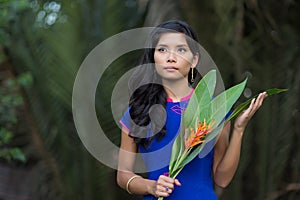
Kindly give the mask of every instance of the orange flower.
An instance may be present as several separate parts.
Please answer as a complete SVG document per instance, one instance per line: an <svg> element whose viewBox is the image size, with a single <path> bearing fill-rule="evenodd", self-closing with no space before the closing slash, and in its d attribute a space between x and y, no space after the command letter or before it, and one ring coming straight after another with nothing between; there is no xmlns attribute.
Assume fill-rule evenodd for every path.
<svg viewBox="0 0 300 200"><path fill-rule="evenodd" d="M192 128L190 128L190 133L188 137L188 138L185 139L185 150L187 150L199 144L203 143L206 135L211 132L211 128L213 125L214 124L213 121L211 123L207 124L205 119L204 122L198 122L198 125L194 128L198 130L195 132L196 131ZM187 135L188 129L185 130L186 135Z"/></svg>

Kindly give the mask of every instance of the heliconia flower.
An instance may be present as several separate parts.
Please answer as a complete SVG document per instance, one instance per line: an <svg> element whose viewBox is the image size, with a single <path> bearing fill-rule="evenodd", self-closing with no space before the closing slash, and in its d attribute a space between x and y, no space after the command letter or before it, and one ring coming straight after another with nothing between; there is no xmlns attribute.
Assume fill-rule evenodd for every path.
<svg viewBox="0 0 300 200"><path fill-rule="evenodd" d="M211 127L213 126L214 122L212 121L208 124L207 124L205 119L203 120L205 121L196 123L195 129L191 128L190 129L190 133L186 139L185 140L185 150L187 150L199 144L203 143L206 135L211 132ZM188 131L188 129L185 130L185 135L187 135ZM196 133L195 131L196 129Z"/></svg>

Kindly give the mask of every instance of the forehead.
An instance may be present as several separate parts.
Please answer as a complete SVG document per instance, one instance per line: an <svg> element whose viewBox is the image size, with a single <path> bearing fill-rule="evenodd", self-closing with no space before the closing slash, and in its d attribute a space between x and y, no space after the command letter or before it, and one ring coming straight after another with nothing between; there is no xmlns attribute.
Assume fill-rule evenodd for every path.
<svg viewBox="0 0 300 200"><path fill-rule="evenodd" d="M185 34L181 33L163 33L160 37L157 44L158 45L162 44L167 45L181 45L185 44L187 45L186 37Z"/></svg>

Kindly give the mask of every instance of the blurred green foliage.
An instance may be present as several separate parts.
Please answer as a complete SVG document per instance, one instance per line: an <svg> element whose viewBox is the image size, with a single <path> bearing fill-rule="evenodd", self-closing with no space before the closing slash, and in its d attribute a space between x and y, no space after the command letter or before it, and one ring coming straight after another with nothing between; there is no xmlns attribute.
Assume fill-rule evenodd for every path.
<svg viewBox="0 0 300 200"><path fill-rule="evenodd" d="M16 126L18 122L18 109L23 103L23 98L20 92L20 87L29 87L32 83L32 78L31 74L27 72L27 73L20 74L16 81L12 79L8 79L4 80L3 74L0 74L2 86L0 89L0 122L1 126L0 133L0 158L3 158L8 161L14 160L18 160L26 163L26 158L24 154L20 148L16 147L11 147L10 145L13 139L13 133L15 130L14 126Z"/></svg>
<svg viewBox="0 0 300 200"><path fill-rule="evenodd" d="M83 60L94 47L107 38L127 29L144 26L153 26L162 21L177 18L187 21L196 29L202 46L208 51L219 68L226 86L234 85L248 75L247 92L255 93L266 88L276 87L289 89L288 93L274 97L267 101L251 123L244 138L241 160L237 174L229 187L224 190L217 190L221 199L298 199L300 194L298 189L289 190L291 184L300 182L300 129L299 125L300 67L300 29L298 21L300 12L299 2L291 0L278 1L238 0L217 1L177 0L92 0L0 0L0 60L1 78L0 101L0 157L13 161L18 160L25 161L24 152L26 152L26 163L16 165L21 168L31 166L36 172L32 178L34 199L131 199L136 197L130 196L116 185L115 170L102 165L88 153L78 137L73 122L71 107L72 87L78 69ZM113 118L110 108L110 97L115 84L122 75L137 63L139 52L133 52L118 59L106 70L99 83L96 96L96 107L100 124L114 143L118 145L120 140L120 131ZM7 64L13 78L2 75ZM47 161L43 170L34 168L42 161ZM18 145L14 146L14 139L17 135ZM25 104L27 109L19 109Z"/></svg>

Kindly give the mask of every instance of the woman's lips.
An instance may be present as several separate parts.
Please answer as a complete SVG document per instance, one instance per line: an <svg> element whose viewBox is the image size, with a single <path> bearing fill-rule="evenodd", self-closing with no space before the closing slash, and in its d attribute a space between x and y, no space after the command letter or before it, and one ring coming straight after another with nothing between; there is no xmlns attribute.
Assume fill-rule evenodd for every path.
<svg viewBox="0 0 300 200"><path fill-rule="evenodd" d="M178 69L178 68L170 66L169 67L165 67L163 68L167 71L173 72L171 71L177 71Z"/></svg>

